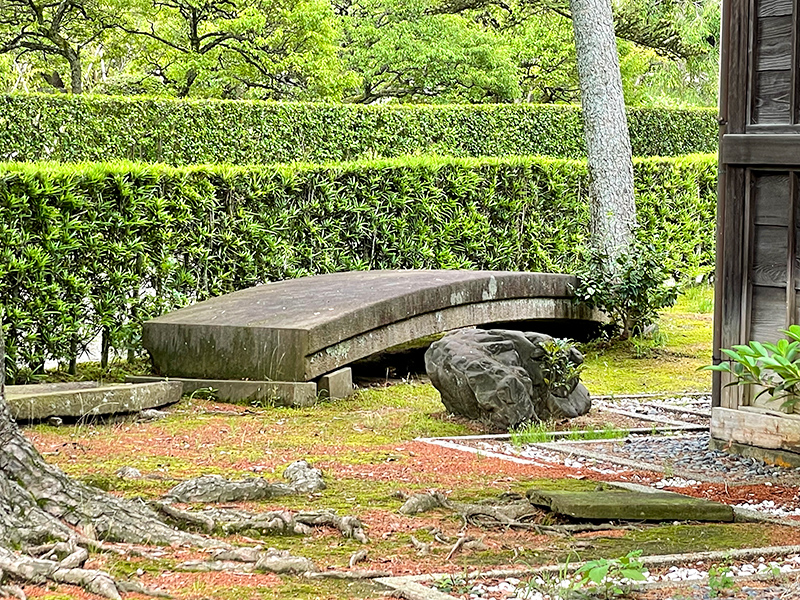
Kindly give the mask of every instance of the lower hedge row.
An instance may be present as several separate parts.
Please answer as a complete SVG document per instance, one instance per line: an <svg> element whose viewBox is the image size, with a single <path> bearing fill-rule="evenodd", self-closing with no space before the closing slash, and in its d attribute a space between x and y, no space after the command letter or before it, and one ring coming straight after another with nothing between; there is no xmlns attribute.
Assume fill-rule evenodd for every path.
<svg viewBox="0 0 800 600"><path fill-rule="evenodd" d="M452 159L417 157L382 161L321 165L289 165L244 168L220 166L178 168L125 163L71 165L0 163L0 298L5 307L4 323L8 366L11 379L29 369L40 370L46 359L69 361L100 331L117 350L138 351L141 322L182 305L263 282L341 270L427 268L467 268L572 272L588 235L587 170L583 162L529 157L502 159ZM663 248L677 277L694 277L712 269L716 156L695 155L669 159L640 159L635 164L639 220L644 232Z"/></svg>

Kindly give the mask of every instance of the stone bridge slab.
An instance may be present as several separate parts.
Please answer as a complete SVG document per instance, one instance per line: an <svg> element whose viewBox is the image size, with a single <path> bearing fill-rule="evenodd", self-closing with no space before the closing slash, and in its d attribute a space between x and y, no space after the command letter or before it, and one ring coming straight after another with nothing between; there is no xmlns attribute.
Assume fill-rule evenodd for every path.
<svg viewBox="0 0 800 600"><path fill-rule="evenodd" d="M308 381L386 349L433 334L463 327L504 323L561 321L591 327L600 320L598 313L573 303L571 290L576 280L568 275L519 272L449 270L385 270L336 273L270 283L221 296L163 315L144 324L143 343L152 356L158 372L172 377L285 381Z"/></svg>

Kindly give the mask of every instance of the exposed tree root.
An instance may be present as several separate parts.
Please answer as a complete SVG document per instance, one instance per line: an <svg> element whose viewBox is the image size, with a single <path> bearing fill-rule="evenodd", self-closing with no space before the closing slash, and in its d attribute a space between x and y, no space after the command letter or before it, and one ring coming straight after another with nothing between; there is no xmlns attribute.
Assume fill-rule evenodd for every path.
<svg viewBox="0 0 800 600"><path fill-rule="evenodd" d="M195 502L218 503L267 499L294 494L312 493L326 488L320 471L311 467L305 460L293 462L284 472L283 477L289 480L288 484L270 481L264 478L256 477L235 481L227 480L218 475L207 475L188 480L177 485L166 494L165 500L172 502L191 503Z"/></svg>
<svg viewBox="0 0 800 600"><path fill-rule="evenodd" d="M66 567L55 561L35 558L15 553L0 547L0 570L17 579L34 583L42 583L49 580L59 583L65 583L79 586L91 592L110 599L117 600L121 598L114 580L110 575L101 571Z"/></svg>
<svg viewBox="0 0 800 600"><path fill-rule="evenodd" d="M0 598L15 598L19 600L27 600L27 597L23 590L17 586L11 585L2 585L0 588Z"/></svg>
<svg viewBox="0 0 800 600"><path fill-rule="evenodd" d="M333 510L304 511L293 513L286 511L255 512L229 509L206 509L198 511L184 510L163 502L152 504L178 525L186 525L203 529L207 533L218 531L228 534L252 530L269 535L309 535L313 527L328 526L339 530L343 536L365 543L369 541L362 524L358 518L351 516L340 517Z"/></svg>
<svg viewBox="0 0 800 600"><path fill-rule="evenodd" d="M164 596L161 592L150 590L135 582L116 581L106 572L82 568L89 555L87 548L98 550L112 549L108 542L148 545L183 546L206 549L218 548L232 560L249 561L260 570L276 570L278 562L302 564L302 571L314 571L311 561L288 555L264 552L259 549L234 548L222 541L173 528L143 502L117 498L68 477L56 467L47 464L30 442L25 438L11 417L4 399L3 376L3 342L0 334L0 573L16 580L39 584L47 581L75 585L107 598L119 599L121 593L130 592ZM282 484L294 493L304 493L322 484L320 471L299 463L286 470L290 484ZM337 526L344 532L350 527L355 538L360 528L342 518ZM0 587L0 594L23 597L18 587ZM10 551L10 547L24 548L25 553Z"/></svg>

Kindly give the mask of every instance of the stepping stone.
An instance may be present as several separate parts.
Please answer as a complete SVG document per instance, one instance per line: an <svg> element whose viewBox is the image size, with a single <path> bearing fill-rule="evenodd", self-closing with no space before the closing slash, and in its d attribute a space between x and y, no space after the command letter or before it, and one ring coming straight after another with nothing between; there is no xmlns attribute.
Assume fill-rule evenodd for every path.
<svg viewBox="0 0 800 600"><path fill-rule="evenodd" d="M167 380L181 386L183 395L190 395L199 391L211 391L215 399L224 402L268 406L291 407L298 408L311 406L317 403L318 389L316 382L292 382L225 380L182 378L171 377ZM141 383L161 381L168 381L164 378L152 376L128 376L125 380L134 383ZM350 392L352 392L352 378L350 378Z"/></svg>
<svg viewBox="0 0 800 600"><path fill-rule="evenodd" d="M527 492L527 497L532 504L548 508L553 512L581 520L626 521L695 521L734 522L733 508L724 504L670 492L659 492L651 493L622 490L608 490L577 492L571 491L545 491L532 489Z"/></svg>
<svg viewBox="0 0 800 600"><path fill-rule="evenodd" d="M174 403L180 400L183 386L179 383L169 382L162 382L143 384L100 384L96 382L77 382L69 383L22 385L10 385L5 388L6 400L15 420L43 420L52 417L83 418L81 417L125 413L133 413Z"/></svg>

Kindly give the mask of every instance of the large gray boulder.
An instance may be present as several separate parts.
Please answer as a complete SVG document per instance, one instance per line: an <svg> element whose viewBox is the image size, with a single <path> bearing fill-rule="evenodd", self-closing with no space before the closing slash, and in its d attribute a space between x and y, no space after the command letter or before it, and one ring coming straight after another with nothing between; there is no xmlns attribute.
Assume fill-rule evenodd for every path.
<svg viewBox="0 0 800 600"><path fill-rule="evenodd" d="M583 362L583 356L573 348L557 350L556 367L552 368L553 338L544 334L506 330L461 329L450 333L431 345L425 355L426 370L433 384L440 393L444 404L449 412L485 422L493 428L507 430L526 422L578 416L587 413L591 406L591 400L587 389L579 381L577 376L562 381L554 371L564 371L564 367L577 366Z"/></svg>

